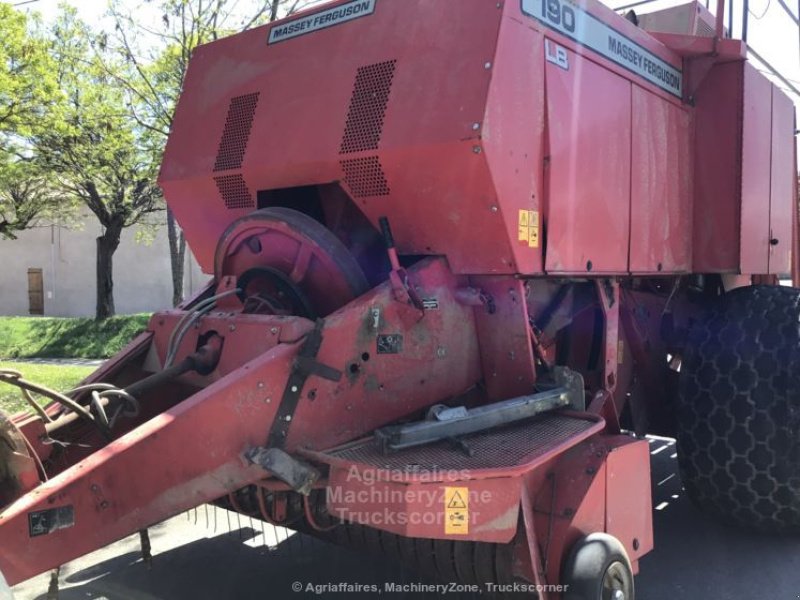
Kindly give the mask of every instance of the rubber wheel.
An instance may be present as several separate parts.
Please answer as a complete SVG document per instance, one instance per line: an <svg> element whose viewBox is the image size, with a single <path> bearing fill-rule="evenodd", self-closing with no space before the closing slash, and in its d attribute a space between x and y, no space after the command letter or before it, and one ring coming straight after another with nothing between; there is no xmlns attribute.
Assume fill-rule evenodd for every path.
<svg viewBox="0 0 800 600"><path fill-rule="evenodd" d="M604 533L593 533L579 540L573 547L563 568L561 582L567 587L563 595L564 600L634 600L634 580L630 560L621 542L611 535Z"/></svg>
<svg viewBox="0 0 800 600"><path fill-rule="evenodd" d="M707 318L693 328L682 362L677 407L677 443L679 467L687 495L700 508L730 523L761 531L800 531L800 348L800 290L775 286L753 286L736 289L722 296Z"/></svg>

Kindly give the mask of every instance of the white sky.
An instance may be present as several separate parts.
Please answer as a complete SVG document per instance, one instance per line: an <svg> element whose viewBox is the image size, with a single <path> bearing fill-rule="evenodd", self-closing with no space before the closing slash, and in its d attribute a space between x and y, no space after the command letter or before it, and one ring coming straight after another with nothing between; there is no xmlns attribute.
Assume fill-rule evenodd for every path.
<svg viewBox="0 0 800 600"><path fill-rule="evenodd" d="M786 13L778 0L750 0L750 14L748 26L748 43L753 49L776 68L796 87L800 90L800 33L794 22ZM66 0L68 4L75 6L84 20L99 29L112 27L104 16L106 8L106 0ZM60 0L0 0L15 5L21 9L40 12L46 20L50 20L56 12ZM733 3L734 23L734 37L741 37L741 27L743 0L726 0ZM640 13L683 3L685 0L656 0L653 2L634 9ZM259 0L239 0L238 5L242 10L260 5ZM636 0L601 0L608 5L614 7L631 3ZM784 4L792 7L793 15L797 14L797 0L784 0ZM145 19L154 22L160 18L154 10L151 15L144 15ZM792 96L796 104L800 109L800 96L787 90ZM716 6L716 0L709 0L712 13ZM751 58L758 68L763 68L755 58ZM776 81L785 90L787 85ZM136 0L135 5L142 4Z"/></svg>

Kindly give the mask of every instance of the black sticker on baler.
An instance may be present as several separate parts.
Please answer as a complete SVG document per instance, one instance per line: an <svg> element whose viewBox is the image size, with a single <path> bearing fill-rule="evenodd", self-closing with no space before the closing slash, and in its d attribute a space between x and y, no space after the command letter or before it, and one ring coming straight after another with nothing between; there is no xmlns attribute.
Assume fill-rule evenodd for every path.
<svg viewBox="0 0 800 600"><path fill-rule="evenodd" d="M381 334L377 336L377 354L396 354L402 351L403 336L400 334Z"/></svg>
<svg viewBox="0 0 800 600"><path fill-rule="evenodd" d="M48 534L58 530L68 528L74 526L75 521L74 516L74 509L72 505L68 505L60 507L28 513L29 529L29 537L35 537Z"/></svg>
<svg viewBox="0 0 800 600"><path fill-rule="evenodd" d="M287 40L330 27L348 22L374 13L376 0L352 0L343 4L301 17L276 23L270 30L267 43L271 44Z"/></svg>

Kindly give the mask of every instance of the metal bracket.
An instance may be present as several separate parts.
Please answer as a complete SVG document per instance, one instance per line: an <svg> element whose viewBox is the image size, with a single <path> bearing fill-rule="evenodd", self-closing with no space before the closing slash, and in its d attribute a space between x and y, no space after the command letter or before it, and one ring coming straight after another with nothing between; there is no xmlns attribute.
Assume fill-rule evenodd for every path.
<svg viewBox="0 0 800 600"><path fill-rule="evenodd" d="M341 372L329 366L317 362L315 358L319 351L323 339L322 332L324 321L318 319L314 328L307 336L294 360L291 371L286 384L277 413L272 425L267 442L268 447L282 448L285 443L293 416L300 399L305 382L312 374L333 381L339 381L342 376Z"/></svg>
<svg viewBox="0 0 800 600"><path fill-rule="evenodd" d="M298 460L278 448L263 448L257 447L249 450L245 453L245 458L250 462L259 466L290 486L294 490L304 495L308 495L311 491L314 484L320 477L320 472L306 463Z"/></svg>
<svg viewBox="0 0 800 600"><path fill-rule="evenodd" d="M384 452L392 451L430 443L445 439L451 439L529 418L543 412L566 407L583 410L585 403L583 379L581 375L565 367L556 367L554 371L557 387L540 392L470 409L463 407L451 408L436 406L431 409L426 420L408 424L389 426L376 430L375 437Z"/></svg>

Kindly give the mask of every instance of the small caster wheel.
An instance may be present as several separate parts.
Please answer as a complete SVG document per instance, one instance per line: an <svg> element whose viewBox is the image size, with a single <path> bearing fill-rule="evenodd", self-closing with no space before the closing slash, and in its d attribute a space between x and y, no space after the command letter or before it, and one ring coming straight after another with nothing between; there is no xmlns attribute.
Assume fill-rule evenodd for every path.
<svg viewBox="0 0 800 600"><path fill-rule="evenodd" d="M561 583L567 586L563 596L564 600L634 600L634 580L630 560L621 542L612 536L605 533L593 533L576 542L563 568Z"/></svg>

